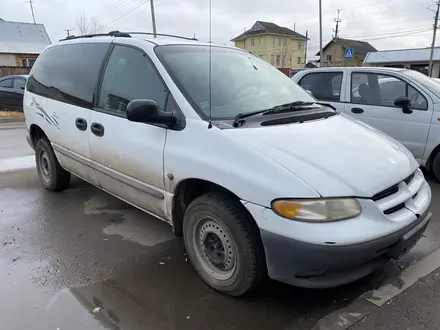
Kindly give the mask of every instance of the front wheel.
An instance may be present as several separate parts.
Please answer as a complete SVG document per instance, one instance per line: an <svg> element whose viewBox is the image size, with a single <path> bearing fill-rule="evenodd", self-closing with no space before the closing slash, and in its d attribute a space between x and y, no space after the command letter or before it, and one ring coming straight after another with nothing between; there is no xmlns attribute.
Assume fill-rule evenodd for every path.
<svg viewBox="0 0 440 330"><path fill-rule="evenodd" d="M60 165L55 155L50 143L47 139L43 138L37 142L35 149L36 165L38 174L41 182L45 188L52 191L56 191L65 189L69 185L70 179L70 173L63 169Z"/></svg>
<svg viewBox="0 0 440 330"><path fill-rule="evenodd" d="M207 284L221 292L236 296L243 295L260 284L267 274L264 252L258 228L253 220L239 201L225 194L213 193L208 193L197 198L189 205L185 213L184 222L184 240L188 255L195 269Z"/></svg>

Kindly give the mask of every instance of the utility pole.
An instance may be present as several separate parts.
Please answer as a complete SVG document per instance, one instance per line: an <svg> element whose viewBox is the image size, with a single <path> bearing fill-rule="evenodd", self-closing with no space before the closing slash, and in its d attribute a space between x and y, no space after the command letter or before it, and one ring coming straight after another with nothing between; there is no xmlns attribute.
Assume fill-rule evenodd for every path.
<svg viewBox="0 0 440 330"><path fill-rule="evenodd" d="M308 39L308 30L306 30L306 34L305 37L306 35L305 46L305 57L304 61L306 61L303 63L307 63L307 55Z"/></svg>
<svg viewBox="0 0 440 330"><path fill-rule="evenodd" d="M339 18L340 14L340 9L337 10L338 15L337 13L337 18L334 18L334 20L336 23L336 27L334 31L335 33L335 38L334 36L335 41L337 41L339 29L339 24L342 20Z"/></svg>
<svg viewBox="0 0 440 330"><path fill-rule="evenodd" d="M150 0L150 4L152 20L153 30L153 37L155 38L157 37L156 32L156 23L155 19L154 4L153 0Z"/></svg>
<svg viewBox="0 0 440 330"><path fill-rule="evenodd" d="M296 23L294 21L293 31L296 31Z"/></svg>
<svg viewBox="0 0 440 330"><path fill-rule="evenodd" d="M32 15L33 19L33 23L36 24L34 12L33 7L33 0L28 0L28 1L30 5Z"/></svg>
<svg viewBox="0 0 440 330"><path fill-rule="evenodd" d="M70 31L73 31L75 29L64 29L62 30L66 31L67 35L67 37L70 36Z"/></svg>
<svg viewBox="0 0 440 330"><path fill-rule="evenodd" d="M323 67L323 60L322 62L323 57L323 53L322 36L322 0L319 0L319 34L320 52L320 67Z"/></svg>
<svg viewBox="0 0 440 330"><path fill-rule="evenodd" d="M434 25L433 30L433 38L431 48L430 58L429 65L428 74L429 72L429 77L432 77L433 63L433 58L435 45L436 39L436 33L438 26L439 11L440 7L440 2L438 2L436 3L437 7L435 15Z"/></svg>

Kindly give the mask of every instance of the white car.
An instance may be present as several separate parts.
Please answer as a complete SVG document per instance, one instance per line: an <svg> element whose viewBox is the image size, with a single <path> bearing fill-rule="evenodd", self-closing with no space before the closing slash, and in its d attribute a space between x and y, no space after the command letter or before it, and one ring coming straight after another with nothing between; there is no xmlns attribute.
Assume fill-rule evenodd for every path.
<svg viewBox="0 0 440 330"><path fill-rule="evenodd" d="M267 276L279 281L310 288L328 288L354 281L372 272L391 258L397 258L411 249L421 236L430 219L431 190L414 158L406 148L380 132L340 114L330 107L317 104L315 99L271 65L245 51L185 39L113 32L108 35L73 37L49 46L38 58L32 69L25 91L24 107L29 144L35 149L37 169L42 185L49 190L57 191L67 188L71 173L170 224L177 236L182 236L190 259L197 272L210 286L222 292L238 296L254 288Z"/></svg>
<svg viewBox="0 0 440 330"><path fill-rule="evenodd" d="M420 165L427 167L437 179L440 179L440 84L420 72L404 69L369 67L327 67L301 71L292 77L294 81L307 90L319 101L330 104L342 113L349 115L370 125L382 131L403 144L406 148L410 150Z"/></svg>

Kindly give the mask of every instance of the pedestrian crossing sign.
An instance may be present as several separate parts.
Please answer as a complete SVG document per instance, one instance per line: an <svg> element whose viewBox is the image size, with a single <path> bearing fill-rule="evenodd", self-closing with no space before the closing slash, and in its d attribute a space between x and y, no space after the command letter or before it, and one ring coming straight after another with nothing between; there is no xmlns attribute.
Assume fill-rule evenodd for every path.
<svg viewBox="0 0 440 330"><path fill-rule="evenodd" d="M347 48L345 51L345 59L352 59L354 55L354 48Z"/></svg>

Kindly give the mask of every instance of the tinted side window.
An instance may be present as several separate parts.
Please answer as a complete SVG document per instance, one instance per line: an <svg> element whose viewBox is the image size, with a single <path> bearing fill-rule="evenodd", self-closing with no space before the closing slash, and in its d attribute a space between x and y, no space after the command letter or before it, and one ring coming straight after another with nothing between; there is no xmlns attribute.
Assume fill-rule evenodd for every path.
<svg viewBox="0 0 440 330"><path fill-rule="evenodd" d="M336 101L336 102L340 100L340 94L342 78L342 72L324 72L322 73L311 73L306 75L299 81L299 85L306 90L310 90L315 98L319 100Z"/></svg>
<svg viewBox="0 0 440 330"><path fill-rule="evenodd" d="M13 79L6 79L1 81L0 82L0 87L3 88L12 88L13 86Z"/></svg>
<svg viewBox="0 0 440 330"><path fill-rule="evenodd" d="M27 84L27 90L34 93L62 102L88 108L92 108L93 106L95 87L97 83L100 69L109 45L104 43L84 44L77 44L61 45L50 48L44 52L38 59L33 68Z"/></svg>
<svg viewBox="0 0 440 330"><path fill-rule="evenodd" d="M150 99L155 100L160 108L164 109L168 92L156 71L151 61L139 50L129 47L116 45L113 50L108 62L105 72L101 88L99 103L100 108L120 114L125 114L126 108L129 102L135 99Z"/></svg>
<svg viewBox="0 0 440 330"><path fill-rule="evenodd" d="M422 110L426 110L428 105L426 98L411 86L405 82L395 77L370 73L353 73L352 76L351 101L354 103L390 107L394 107L394 101L400 97L408 97L411 101L411 109Z"/></svg>
<svg viewBox="0 0 440 330"><path fill-rule="evenodd" d="M14 81L14 89L16 89L21 90L19 89L24 89L26 83L25 79L17 78L15 78Z"/></svg>

